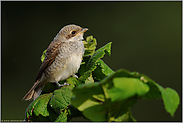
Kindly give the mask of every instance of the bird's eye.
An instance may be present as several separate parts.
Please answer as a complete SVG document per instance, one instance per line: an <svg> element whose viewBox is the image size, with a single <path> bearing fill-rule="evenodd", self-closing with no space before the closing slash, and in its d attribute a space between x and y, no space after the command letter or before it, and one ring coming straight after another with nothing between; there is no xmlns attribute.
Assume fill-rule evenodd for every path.
<svg viewBox="0 0 183 123"><path fill-rule="evenodd" d="M76 32L77 31L72 31L71 34L75 34Z"/></svg>

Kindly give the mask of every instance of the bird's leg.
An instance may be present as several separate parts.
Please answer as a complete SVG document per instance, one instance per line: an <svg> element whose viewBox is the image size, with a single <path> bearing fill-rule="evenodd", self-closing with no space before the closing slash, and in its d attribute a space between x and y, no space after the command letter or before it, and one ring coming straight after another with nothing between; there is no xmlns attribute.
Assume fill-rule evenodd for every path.
<svg viewBox="0 0 183 123"><path fill-rule="evenodd" d="M72 76L76 78L78 78L78 76L74 74Z"/></svg>
<svg viewBox="0 0 183 123"><path fill-rule="evenodd" d="M55 82L59 88L63 87L65 85L69 85L69 84L65 82L64 84L59 84L55 79Z"/></svg>
<svg viewBox="0 0 183 123"><path fill-rule="evenodd" d="M55 82L59 88L64 86L64 84L59 84L56 80Z"/></svg>
<svg viewBox="0 0 183 123"><path fill-rule="evenodd" d="M70 85L66 82L65 81L63 85Z"/></svg>

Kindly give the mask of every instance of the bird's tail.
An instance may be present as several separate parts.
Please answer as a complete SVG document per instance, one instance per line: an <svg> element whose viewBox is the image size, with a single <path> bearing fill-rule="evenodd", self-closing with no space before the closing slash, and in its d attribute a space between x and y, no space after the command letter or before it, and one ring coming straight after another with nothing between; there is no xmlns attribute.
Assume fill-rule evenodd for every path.
<svg viewBox="0 0 183 123"><path fill-rule="evenodd" d="M34 100L40 95L45 84L43 84L43 82L38 81L36 82L35 82L31 89L29 91L23 98L22 100L30 100L28 101Z"/></svg>

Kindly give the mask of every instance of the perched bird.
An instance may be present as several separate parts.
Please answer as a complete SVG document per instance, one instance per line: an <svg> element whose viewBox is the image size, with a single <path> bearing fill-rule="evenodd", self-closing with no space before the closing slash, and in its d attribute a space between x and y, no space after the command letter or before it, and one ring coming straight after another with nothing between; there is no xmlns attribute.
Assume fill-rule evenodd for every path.
<svg viewBox="0 0 183 123"><path fill-rule="evenodd" d="M74 25L68 25L64 27L63 27L56 36L53 40L49 46L46 51L46 56L40 68L36 79L34 84L27 94L22 98L25 100L30 100L34 99L35 100L41 93L43 88L47 83L48 82L54 82L59 86L63 86L58 83L58 81L64 80L71 76L75 76L76 77L75 73L77 72L80 66L84 52L84 46L82 41L83 39L83 34L89 29L85 28L81 28L80 26Z"/></svg>

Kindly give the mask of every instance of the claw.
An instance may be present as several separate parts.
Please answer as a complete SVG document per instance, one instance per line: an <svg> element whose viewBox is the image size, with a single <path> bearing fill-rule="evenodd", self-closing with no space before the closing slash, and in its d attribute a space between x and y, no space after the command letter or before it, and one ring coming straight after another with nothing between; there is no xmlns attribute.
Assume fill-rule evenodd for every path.
<svg viewBox="0 0 183 123"><path fill-rule="evenodd" d="M71 85L66 82L62 85L69 85Z"/></svg>
<svg viewBox="0 0 183 123"><path fill-rule="evenodd" d="M66 82L63 84L59 84L59 83L55 81L55 82L59 88L60 88L66 85L71 85Z"/></svg>
<svg viewBox="0 0 183 123"><path fill-rule="evenodd" d="M64 86L64 84L60 84L57 82L55 82L59 88Z"/></svg>
<svg viewBox="0 0 183 123"><path fill-rule="evenodd" d="M74 74L73 76L72 74L73 77L78 78L78 76Z"/></svg>

